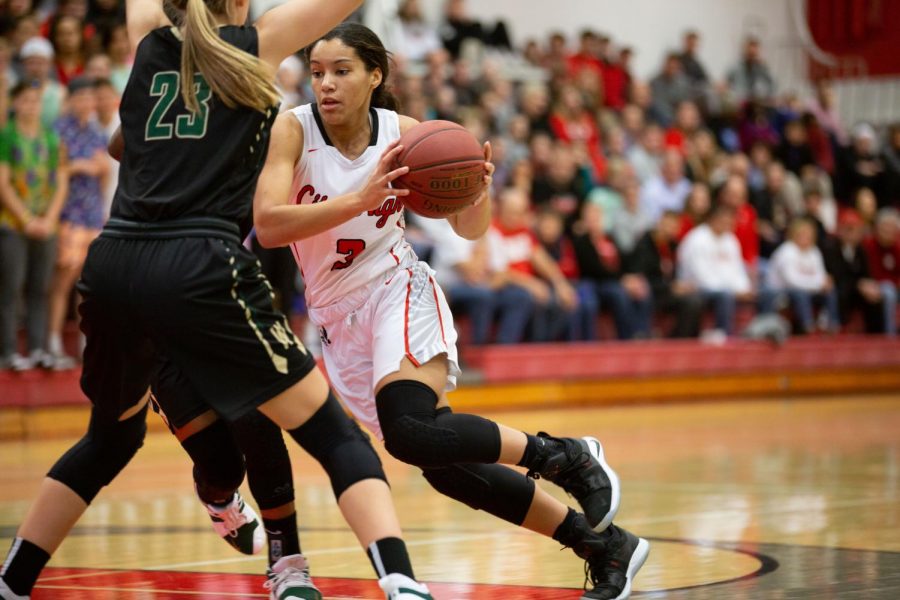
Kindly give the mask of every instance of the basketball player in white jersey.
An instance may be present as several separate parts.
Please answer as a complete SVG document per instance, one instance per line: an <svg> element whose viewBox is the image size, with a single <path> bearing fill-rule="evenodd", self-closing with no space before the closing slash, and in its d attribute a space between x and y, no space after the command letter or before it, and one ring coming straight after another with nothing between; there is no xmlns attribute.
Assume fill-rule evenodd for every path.
<svg viewBox="0 0 900 600"><path fill-rule="evenodd" d="M386 449L397 459L421 468L430 484L445 495L557 540L586 560L592 588L581 597L588 600L629 598L632 580L648 555L649 543L612 524L620 500L619 478L605 462L601 444L595 438L571 439L528 435L473 415L453 414L445 392L454 389L459 372L452 315L429 266L419 260L404 239L402 203L406 190L392 189L389 183L409 169L394 168L399 136L417 122L395 112L396 102L385 88L390 59L377 36L362 25L343 23L306 49L317 104L298 107L279 116L254 201L255 224L260 242L269 247L290 244L304 276L310 320L319 328L325 361L333 386L359 420L384 441ZM486 232L492 211L487 191L475 205L447 219L461 237L476 239ZM560 485L580 502L585 514L571 510L505 464L525 466L533 478L542 477ZM487 190L493 170L489 144L485 144Z"/></svg>

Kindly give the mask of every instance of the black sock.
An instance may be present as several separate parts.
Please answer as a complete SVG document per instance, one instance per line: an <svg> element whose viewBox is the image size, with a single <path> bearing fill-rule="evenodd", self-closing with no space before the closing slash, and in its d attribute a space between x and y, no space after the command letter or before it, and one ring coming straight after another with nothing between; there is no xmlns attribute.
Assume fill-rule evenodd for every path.
<svg viewBox="0 0 900 600"><path fill-rule="evenodd" d="M262 518L268 542L268 557L270 566L283 557L301 553L297 524L297 515L295 511L290 516L278 519L270 519L263 516Z"/></svg>
<svg viewBox="0 0 900 600"><path fill-rule="evenodd" d="M564 546L571 547L580 539L580 534L575 527L575 523L578 513L570 507L564 519L554 532L552 538Z"/></svg>
<svg viewBox="0 0 900 600"><path fill-rule="evenodd" d="M522 467L531 468L539 455L539 451L546 445L548 439L529 434L525 434L527 439L526 446L523 456L517 464Z"/></svg>
<svg viewBox="0 0 900 600"><path fill-rule="evenodd" d="M376 541L369 545L367 553L379 579L393 573L398 573L415 580L415 578L405 544L403 540L395 537L388 537Z"/></svg>
<svg viewBox="0 0 900 600"><path fill-rule="evenodd" d="M13 541L9 554L0 571L0 576L13 593L20 595L29 595L42 570L50 558L50 554L38 546L20 537L16 537Z"/></svg>

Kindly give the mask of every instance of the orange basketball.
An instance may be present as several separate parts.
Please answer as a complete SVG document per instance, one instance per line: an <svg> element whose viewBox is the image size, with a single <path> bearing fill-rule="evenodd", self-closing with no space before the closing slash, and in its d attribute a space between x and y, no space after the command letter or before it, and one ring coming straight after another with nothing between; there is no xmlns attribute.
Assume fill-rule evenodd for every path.
<svg viewBox="0 0 900 600"><path fill-rule="evenodd" d="M410 194L402 198L404 205L417 214L432 218L443 218L459 212L472 205L484 191L484 155L480 142L463 127L455 123L441 120L421 122L401 136L400 142L404 148L397 160L399 166L409 166L409 172L393 182L394 187L410 189Z"/></svg>

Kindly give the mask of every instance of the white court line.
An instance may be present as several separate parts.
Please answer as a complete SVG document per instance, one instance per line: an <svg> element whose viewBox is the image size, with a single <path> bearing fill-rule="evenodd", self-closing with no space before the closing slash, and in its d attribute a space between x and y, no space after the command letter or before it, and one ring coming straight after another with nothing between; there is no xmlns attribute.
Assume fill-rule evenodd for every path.
<svg viewBox="0 0 900 600"><path fill-rule="evenodd" d="M241 562L258 561L262 557L252 556L245 556L232 558L151 566L134 567L139 570L176 570L189 567L206 566ZM430 538L424 540L406 541L406 547L451 543L470 540L494 537L505 534L499 531L482 534L471 534ZM362 551L361 546L349 546L304 552L304 556L311 557Z"/></svg>
<svg viewBox="0 0 900 600"><path fill-rule="evenodd" d="M123 571L121 570L102 571L98 571L87 573L82 573L63 575L48 577L40 577L38 584L49 581L59 580L63 579L67 580L77 578L98 576L102 576L121 573ZM66 567L58 567L61 568L68 568Z"/></svg>
<svg viewBox="0 0 900 600"><path fill-rule="evenodd" d="M771 516L807 512L803 509L796 509L788 508L765 510L749 510L738 508L730 509L684 513L672 515L631 519L627 519L628 526L667 523L687 520L708 519L712 516L730 517L736 513L750 513L754 516ZM896 501L887 498L839 501L829 503L824 507L825 511L835 508L848 508L884 504L892 504Z"/></svg>

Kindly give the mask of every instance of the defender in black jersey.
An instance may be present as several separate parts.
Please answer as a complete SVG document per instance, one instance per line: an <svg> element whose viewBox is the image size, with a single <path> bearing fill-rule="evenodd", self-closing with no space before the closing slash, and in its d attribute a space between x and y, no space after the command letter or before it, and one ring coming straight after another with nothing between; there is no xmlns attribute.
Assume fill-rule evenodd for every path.
<svg viewBox="0 0 900 600"><path fill-rule="evenodd" d="M273 309L270 289L251 254L240 244L240 224L248 219L254 188L265 154L277 97L272 74L279 62L325 32L361 4L361 0L291 0L269 11L253 27L238 27L248 16L248 0L169 0L184 15L180 29L172 27L158 0L127 0L127 26L132 43L137 45L135 65L120 107L124 145L119 183L109 224L91 248L80 280L82 328L87 338L82 387L93 405L87 434L52 467L15 538L0 574L0 599L27 598L43 566L101 488L114 479L143 443L150 382L160 356L166 356L187 378L191 387L221 416L232 421L256 408L282 427L327 469L339 505L361 542L376 557L377 571L414 578L381 465L367 437L349 420L283 315ZM309 579L306 559L299 555L276 562L268 584L272 598L322 598ZM384 589L390 598L431 598L426 594L404 595L404 589Z"/></svg>

